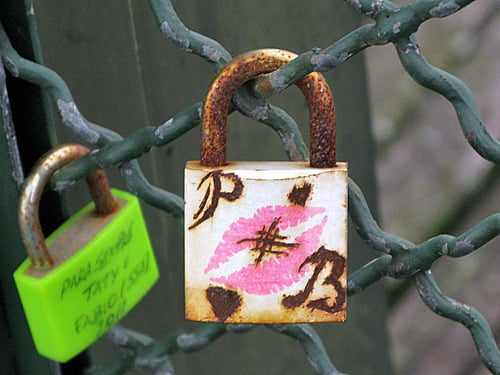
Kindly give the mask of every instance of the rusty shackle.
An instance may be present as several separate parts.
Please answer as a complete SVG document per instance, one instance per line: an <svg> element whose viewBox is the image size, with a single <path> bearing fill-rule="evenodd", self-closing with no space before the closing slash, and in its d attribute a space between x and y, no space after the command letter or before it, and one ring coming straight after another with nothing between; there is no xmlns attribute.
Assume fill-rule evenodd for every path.
<svg viewBox="0 0 500 375"><path fill-rule="evenodd" d="M239 87L247 81L260 75L274 71L286 63L294 59L297 55L289 51L277 49L262 49L244 53L236 57L223 67L214 78L205 97L202 115L201 128L201 156L200 164L204 166L221 166L226 164L226 125L231 99ZM304 95L308 103L310 115L310 166L317 168L330 168L336 166L336 121L335 110L332 93L323 75L314 71L295 83Z"/></svg>
<svg viewBox="0 0 500 375"><path fill-rule="evenodd" d="M50 255L41 229L39 217L39 202L45 187L52 175L59 169L89 152L87 147L76 144L66 144L57 147L47 152L39 159L21 187L18 214L18 219L21 236L29 257L34 267L39 271L46 270L52 267L54 263L53 259ZM112 195L107 178L103 170L97 170L86 177L91 195L96 207L95 214L104 216L113 212L119 207Z"/></svg>

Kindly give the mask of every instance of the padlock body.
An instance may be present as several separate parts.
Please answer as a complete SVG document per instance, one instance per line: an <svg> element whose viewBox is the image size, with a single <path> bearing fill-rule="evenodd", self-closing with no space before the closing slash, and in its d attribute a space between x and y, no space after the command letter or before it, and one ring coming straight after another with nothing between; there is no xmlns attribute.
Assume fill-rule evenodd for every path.
<svg viewBox="0 0 500 375"><path fill-rule="evenodd" d="M312 169L307 162L229 162L226 166L212 168L202 166L196 161L189 161L185 170L185 299L187 320L234 323L287 323L344 321L346 316L347 198L347 163L338 163L336 168Z"/></svg>
<svg viewBox="0 0 500 375"><path fill-rule="evenodd" d="M155 283L159 275L153 251L137 197L119 190L112 189L112 194L122 207L113 214L101 217L94 214L94 202L89 203L47 238L48 251L55 259L55 267L47 272L38 272L34 270L28 258L14 273L14 277L36 347L40 354L58 362L66 362L88 347L129 312L136 305Z"/></svg>

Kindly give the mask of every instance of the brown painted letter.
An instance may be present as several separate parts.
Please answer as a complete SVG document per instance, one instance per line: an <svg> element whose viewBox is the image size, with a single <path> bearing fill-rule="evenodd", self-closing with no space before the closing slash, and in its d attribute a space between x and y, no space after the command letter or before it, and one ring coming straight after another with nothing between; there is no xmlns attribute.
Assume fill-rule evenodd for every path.
<svg viewBox="0 0 500 375"><path fill-rule="evenodd" d="M226 199L228 201L233 201L239 198L243 190L243 184L239 176L233 173L222 173L222 170L216 170L211 172L210 172L203 177L197 189L199 190L203 184L211 178L212 184L209 182L204 196L199 205L199 208L193 216L194 222L188 229L192 229L213 216L217 207L220 198ZM229 192L222 191L222 187L221 178L228 178L234 185L233 191ZM208 207L206 207L210 194L212 194L212 198Z"/></svg>

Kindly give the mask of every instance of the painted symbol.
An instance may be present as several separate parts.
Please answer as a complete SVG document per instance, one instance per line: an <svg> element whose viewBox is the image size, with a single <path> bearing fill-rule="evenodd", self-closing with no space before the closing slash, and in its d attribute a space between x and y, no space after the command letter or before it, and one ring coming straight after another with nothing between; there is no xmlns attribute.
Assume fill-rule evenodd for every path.
<svg viewBox="0 0 500 375"><path fill-rule="evenodd" d="M237 290L256 295L267 295L279 292L303 279L310 268L309 263L299 269L304 260L320 247L320 237L328 220L323 207L279 206L264 206L256 210L253 216L249 218L242 217L233 222L223 235L222 239L209 259L208 264L203 272L209 276L210 281L233 290ZM276 248L280 251L288 250L287 255L265 256L258 262L245 258L243 254L248 254L250 245L253 249L259 246L241 240L260 238L255 233L270 232L276 235L289 237L294 232L293 238L285 243L294 245L290 247ZM283 243L286 238L278 238L273 240Z"/></svg>
<svg viewBox="0 0 500 375"><path fill-rule="evenodd" d="M331 272L323 281L322 285L332 285L337 293L335 301L332 305L328 304L328 296L310 301L307 305L312 310L318 309L330 313L334 313L343 309L346 296L346 291L338 279L343 275L346 264L346 259L336 251L328 250L321 246L317 251L306 258L299 268L299 271L308 264L315 264L314 271L303 290L294 295L285 296L282 301L282 305L288 309L293 309L303 305L311 294L318 279L320 272L329 264L331 264Z"/></svg>
<svg viewBox="0 0 500 375"><path fill-rule="evenodd" d="M238 310L241 305L241 296L237 292L219 287L209 287L206 291L206 298L210 303L214 314L220 322L224 322L226 320Z"/></svg>
<svg viewBox="0 0 500 375"><path fill-rule="evenodd" d="M252 251L257 251L260 253L254 263L259 264L262 260L265 254L270 254L283 255L288 256L288 252L280 250L274 250L277 248L295 248L299 246L299 243L289 243L281 241L286 239L289 237L287 236L280 235L280 229L278 225L281 220L281 217L277 217L267 229L265 225L261 229L255 233L260 236L255 238L246 238L238 241L237 244L244 242L255 242L255 247L249 249Z"/></svg>
<svg viewBox="0 0 500 375"><path fill-rule="evenodd" d="M310 196L312 190L312 186L310 183L304 182L300 187L297 183L293 188L292 191L287 195L288 199L291 203L300 205L301 206L305 206L307 200Z"/></svg>
<svg viewBox="0 0 500 375"><path fill-rule="evenodd" d="M193 229L200 224L209 219L213 216L218 206L220 197L230 202L238 199L242 193L244 186L239 176L233 173L223 173L222 170L216 170L208 173L202 178L197 188L198 191L206 181L208 185L204 195L199 205L198 210L194 213L193 218L194 222L189 227L189 229ZM233 190L229 192L225 191L222 191L222 178L227 179L234 184ZM209 204L208 202L211 194L212 197Z"/></svg>

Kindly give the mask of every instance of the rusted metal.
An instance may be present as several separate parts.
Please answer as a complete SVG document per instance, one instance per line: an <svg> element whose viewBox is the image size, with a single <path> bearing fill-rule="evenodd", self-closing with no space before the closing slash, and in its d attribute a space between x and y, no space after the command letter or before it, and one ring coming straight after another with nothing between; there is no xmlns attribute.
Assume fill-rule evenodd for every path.
<svg viewBox="0 0 500 375"><path fill-rule="evenodd" d="M293 52L277 49L262 49L245 53L236 57L221 69L212 82L206 95L203 110L201 126L201 159L200 164L206 166L222 166L226 164L226 128L228 112L232 96L236 93L237 89L247 81L261 74L268 73L277 69L297 56ZM331 168L336 166L336 117L332 93L323 75L316 72L307 75L296 84L304 95L308 103L310 115L310 166L317 168Z"/></svg>
<svg viewBox="0 0 500 375"><path fill-rule="evenodd" d="M22 239L33 266L36 270L41 271L51 268L54 262L47 248L41 229L39 217L39 202L45 186L53 174L63 166L90 152L87 147L76 144L67 144L56 147L42 156L24 182L20 192L19 213L19 225ZM87 182L96 207L95 214L102 216L113 213L119 206L111 194L108 181L104 171L98 170L87 177Z"/></svg>

